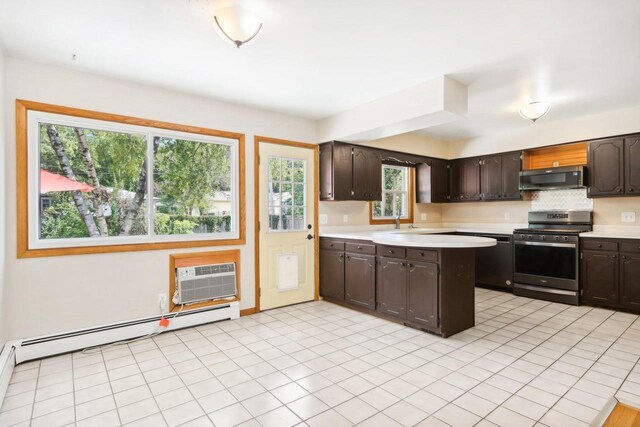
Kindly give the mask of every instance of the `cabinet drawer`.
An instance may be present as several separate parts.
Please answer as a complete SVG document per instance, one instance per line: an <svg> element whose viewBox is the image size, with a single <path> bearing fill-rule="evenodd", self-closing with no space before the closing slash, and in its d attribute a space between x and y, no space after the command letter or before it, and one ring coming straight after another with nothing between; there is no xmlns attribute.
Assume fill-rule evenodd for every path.
<svg viewBox="0 0 640 427"><path fill-rule="evenodd" d="M640 253L640 241L623 241L625 242L620 242L620 250L621 252L634 253Z"/></svg>
<svg viewBox="0 0 640 427"><path fill-rule="evenodd" d="M411 260L419 261L434 262L438 262L438 251L433 250L411 249L407 249L407 258Z"/></svg>
<svg viewBox="0 0 640 427"><path fill-rule="evenodd" d="M346 250L347 252L351 252L369 254L375 255L376 253L376 246L372 244L356 243L346 243Z"/></svg>
<svg viewBox="0 0 640 427"><path fill-rule="evenodd" d="M343 250L345 249L345 243L341 241L333 240L321 239L320 242L320 248L322 249Z"/></svg>
<svg viewBox="0 0 640 427"><path fill-rule="evenodd" d="M609 241L602 241L590 239L584 239L582 243L582 248L586 250L591 250L612 251L618 251L618 243Z"/></svg>
<svg viewBox="0 0 640 427"><path fill-rule="evenodd" d="M396 258L406 258L406 249L401 247L390 246L378 245L377 248L377 255L382 256Z"/></svg>

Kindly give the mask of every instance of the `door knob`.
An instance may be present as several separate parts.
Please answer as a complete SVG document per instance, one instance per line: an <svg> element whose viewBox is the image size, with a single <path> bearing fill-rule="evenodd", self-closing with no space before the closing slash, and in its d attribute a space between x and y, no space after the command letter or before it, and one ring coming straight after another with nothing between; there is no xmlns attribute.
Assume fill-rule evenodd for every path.
<svg viewBox="0 0 640 427"><path fill-rule="evenodd" d="M315 235L311 234L308 234L306 238L307 240L311 240L315 238Z"/></svg>
<svg viewBox="0 0 640 427"><path fill-rule="evenodd" d="M310 224L308 224L307 227L307 229L311 230L312 229L312 225Z"/></svg>

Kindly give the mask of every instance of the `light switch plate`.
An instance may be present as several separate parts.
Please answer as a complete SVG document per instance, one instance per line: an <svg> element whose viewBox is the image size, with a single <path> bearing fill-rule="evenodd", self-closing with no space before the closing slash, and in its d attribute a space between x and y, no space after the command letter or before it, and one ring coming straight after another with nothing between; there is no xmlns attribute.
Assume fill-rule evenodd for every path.
<svg viewBox="0 0 640 427"><path fill-rule="evenodd" d="M421 213L420 217L422 221L426 221L427 219L427 214L425 213Z"/></svg>
<svg viewBox="0 0 640 427"><path fill-rule="evenodd" d="M343 221L344 223L348 223L349 218L348 215L344 214L346 215L343 215Z"/></svg>
<svg viewBox="0 0 640 427"><path fill-rule="evenodd" d="M636 221L636 216L635 212L622 212L621 217L621 221L627 223L632 223Z"/></svg>
<svg viewBox="0 0 640 427"><path fill-rule="evenodd" d="M326 225L328 222L328 215L326 214L320 214L319 217L319 221L321 225Z"/></svg>

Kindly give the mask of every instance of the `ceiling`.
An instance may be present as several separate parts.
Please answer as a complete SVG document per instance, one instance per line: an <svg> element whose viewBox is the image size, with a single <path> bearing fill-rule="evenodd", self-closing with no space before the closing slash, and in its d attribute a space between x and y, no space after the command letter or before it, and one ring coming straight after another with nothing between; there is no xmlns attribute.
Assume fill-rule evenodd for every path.
<svg viewBox="0 0 640 427"><path fill-rule="evenodd" d="M263 17L264 30L256 42L238 49L219 38L211 23L212 9L228 5L231 1L181 0L120 0L98 1L76 0L0 0L0 43L8 56L50 63L314 119L327 117L442 75L450 76L469 87L469 111L465 119L420 131L425 134L445 139L458 139L532 125L518 116L517 109L528 100L551 101L552 108L545 120L557 120L640 104L640 1L636 0L394 0L246 0L238 2Z"/></svg>

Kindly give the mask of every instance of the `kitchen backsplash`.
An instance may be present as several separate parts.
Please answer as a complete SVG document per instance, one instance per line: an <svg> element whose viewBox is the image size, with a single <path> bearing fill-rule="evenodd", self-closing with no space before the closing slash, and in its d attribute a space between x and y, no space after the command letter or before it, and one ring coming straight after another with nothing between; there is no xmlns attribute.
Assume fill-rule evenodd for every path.
<svg viewBox="0 0 640 427"><path fill-rule="evenodd" d="M569 189L549 190L532 192L531 197L531 211L558 210L593 210L593 199L587 198L587 188Z"/></svg>

